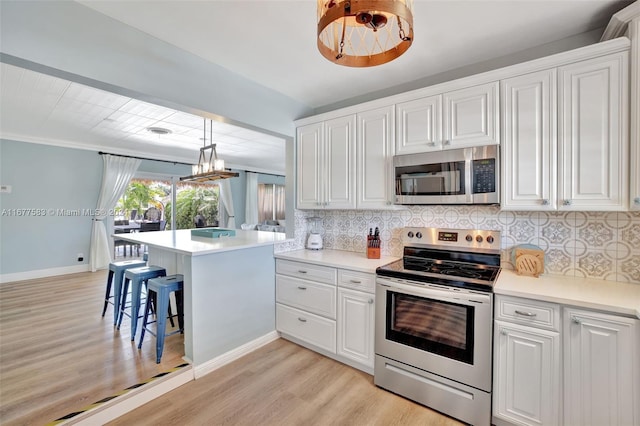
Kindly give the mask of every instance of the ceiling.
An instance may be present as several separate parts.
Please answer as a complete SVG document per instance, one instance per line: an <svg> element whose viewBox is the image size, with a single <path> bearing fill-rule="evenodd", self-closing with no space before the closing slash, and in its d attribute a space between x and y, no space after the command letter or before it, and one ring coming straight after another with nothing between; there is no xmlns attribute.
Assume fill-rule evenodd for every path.
<svg viewBox="0 0 640 426"><path fill-rule="evenodd" d="M609 0L506 0L498 1L414 0L415 41L407 53L390 63L370 68L349 68L333 64L322 57L316 47L316 0L257 1L237 0L168 0L123 1L81 0L79 3L281 93L311 108L319 108L367 94L417 81L439 73L496 58L605 26L612 14L632 2ZM0 137L132 153L146 152L157 158L196 162L203 135L202 118L8 65L1 64ZM215 121L213 140L217 145L219 157L224 158L228 166L285 174L285 139L249 129ZM151 126L168 128L172 134L159 136L145 130Z"/></svg>

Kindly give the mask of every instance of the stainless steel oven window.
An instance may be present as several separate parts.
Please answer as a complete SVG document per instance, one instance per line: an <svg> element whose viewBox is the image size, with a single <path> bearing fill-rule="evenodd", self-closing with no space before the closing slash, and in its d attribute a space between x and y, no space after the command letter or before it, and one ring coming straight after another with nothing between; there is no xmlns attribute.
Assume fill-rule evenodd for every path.
<svg viewBox="0 0 640 426"><path fill-rule="evenodd" d="M391 291L387 291L386 316L386 339L473 365L474 335L474 307L448 302L429 299Z"/></svg>

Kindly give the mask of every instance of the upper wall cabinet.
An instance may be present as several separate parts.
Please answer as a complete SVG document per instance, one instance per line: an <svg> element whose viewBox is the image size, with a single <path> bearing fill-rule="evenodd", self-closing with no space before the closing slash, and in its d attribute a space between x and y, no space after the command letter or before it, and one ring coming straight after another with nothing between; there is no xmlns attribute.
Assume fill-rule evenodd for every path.
<svg viewBox="0 0 640 426"><path fill-rule="evenodd" d="M499 144L499 132L498 127L499 112L497 99L498 95L498 83L490 83L397 104L398 136L396 140L396 154L408 154L447 149L495 144Z"/></svg>
<svg viewBox="0 0 640 426"><path fill-rule="evenodd" d="M560 67L503 80L501 84L503 113L502 178L502 193L501 208L505 210L588 210L605 211L626 210L628 203L628 128L627 124L628 96L627 52L621 52Z"/></svg>
<svg viewBox="0 0 640 426"><path fill-rule="evenodd" d="M369 111L362 112L357 114L357 143L356 147L357 165L357 209L385 209L393 206L393 185L394 181L393 170L394 140L394 110L393 105Z"/></svg>
<svg viewBox="0 0 640 426"><path fill-rule="evenodd" d="M560 148L559 177L561 182L559 194L560 209L571 210L626 210L628 206L629 185L628 164L628 96L629 92L628 79L628 52L622 52L576 63L558 69L559 88L559 144Z"/></svg>
<svg viewBox="0 0 640 426"><path fill-rule="evenodd" d="M297 207L301 209L346 209L355 208L355 116L351 115L297 128L297 172L296 176L297 202Z"/></svg>
<svg viewBox="0 0 640 426"><path fill-rule="evenodd" d="M515 77L501 81L501 93L503 136L501 161L502 161L502 179L501 208L507 210L553 210L557 209L556 194L557 181L556 106L556 70L553 69Z"/></svg>
<svg viewBox="0 0 640 426"><path fill-rule="evenodd" d="M631 95L630 116L631 165L630 169L631 179L630 205L632 210L640 211L640 15L629 24L629 34L632 41L631 54L631 79Z"/></svg>

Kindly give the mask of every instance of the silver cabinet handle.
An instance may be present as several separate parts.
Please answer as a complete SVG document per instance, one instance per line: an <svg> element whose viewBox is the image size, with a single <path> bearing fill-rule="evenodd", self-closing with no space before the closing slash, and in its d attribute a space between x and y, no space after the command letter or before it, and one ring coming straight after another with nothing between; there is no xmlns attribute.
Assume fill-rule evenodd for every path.
<svg viewBox="0 0 640 426"><path fill-rule="evenodd" d="M392 202L391 201L387 201L386 204L387 205L392 205Z"/></svg>
<svg viewBox="0 0 640 426"><path fill-rule="evenodd" d="M451 144L450 140L445 140L443 144L445 145L449 145Z"/></svg>
<svg viewBox="0 0 640 426"><path fill-rule="evenodd" d="M350 282L355 284L359 284L362 282L358 280L351 279Z"/></svg>
<svg viewBox="0 0 640 426"><path fill-rule="evenodd" d="M374 300L373 299L369 299L368 302L368 304L373 304L374 302Z"/></svg>
<svg viewBox="0 0 640 426"><path fill-rule="evenodd" d="M640 197L636 197L635 199L634 197L634 204L639 205L640 205Z"/></svg>
<svg viewBox="0 0 640 426"><path fill-rule="evenodd" d="M434 142L428 142L427 145L431 147L433 147L437 144Z"/></svg>
<svg viewBox="0 0 640 426"><path fill-rule="evenodd" d="M528 317L533 317L537 316L537 313L527 312L523 311L515 310L515 313L519 315L522 315Z"/></svg>
<svg viewBox="0 0 640 426"><path fill-rule="evenodd" d="M581 324L582 322L582 320L581 320L577 317L576 316L572 316L572 322L576 324Z"/></svg>
<svg viewBox="0 0 640 426"><path fill-rule="evenodd" d="M298 286L297 288L301 290L305 290L308 288L303 286Z"/></svg>
<svg viewBox="0 0 640 426"><path fill-rule="evenodd" d="M543 199L542 201L542 205L549 205L550 203L548 199Z"/></svg>
<svg viewBox="0 0 640 426"><path fill-rule="evenodd" d="M501 329L500 332L501 335L506 336L507 334L507 332L503 329Z"/></svg>
<svg viewBox="0 0 640 426"><path fill-rule="evenodd" d="M568 199L566 199L563 201L563 205L568 206L570 206L572 203L572 201Z"/></svg>
<svg viewBox="0 0 640 426"><path fill-rule="evenodd" d="M303 322L307 322L307 320L303 318L299 317L298 319L299 321L305 323Z"/></svg>
<svg viewBox="0 0 640 426"><path fill-rule="evenodd" d="M298 270L299 273L305 274L308 272L305 270Z"/></svg>

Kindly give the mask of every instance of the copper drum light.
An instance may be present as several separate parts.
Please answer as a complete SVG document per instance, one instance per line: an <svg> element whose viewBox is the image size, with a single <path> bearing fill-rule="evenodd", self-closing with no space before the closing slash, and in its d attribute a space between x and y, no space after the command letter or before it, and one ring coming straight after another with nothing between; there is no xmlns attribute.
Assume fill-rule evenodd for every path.
<svg viewBox="0 0 640 426"><path fill-rule="evenodd" d="M411 46L413 39L413 0L318 0L317 7L318 20L317 31L318 37L317 44L319 50L324 57L337 64L353 67L366 67L379 65L389 62L402 55Z"/></svg>

